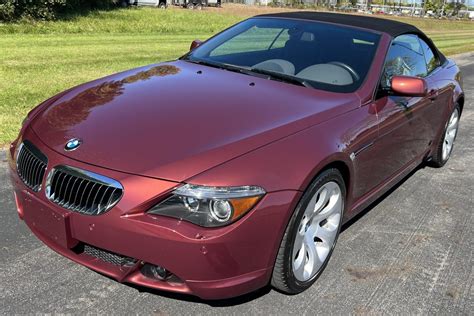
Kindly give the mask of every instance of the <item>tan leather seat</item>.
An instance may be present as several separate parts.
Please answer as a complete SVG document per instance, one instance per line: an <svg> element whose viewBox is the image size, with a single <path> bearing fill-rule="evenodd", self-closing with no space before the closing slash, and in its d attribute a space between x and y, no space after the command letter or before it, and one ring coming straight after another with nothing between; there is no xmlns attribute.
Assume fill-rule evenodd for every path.
<svg viewBox="0 0 474 316"><path fill-rule="evenodd" d="M316 64L308 67L299 72L296 77L313 81L325 83L335 85L349 85L354 82L350 72L342 67L335 64Z"/></svg>
<svg viewBox="0 0 474 316"><path fill-rule="evenodd" d="M290 75L294 75L295 73L295 67L291 62L281 59L270 59L272 60L267 60L257 64L252 67L252 68L256 68L266 70L282 73Z"/></svg>

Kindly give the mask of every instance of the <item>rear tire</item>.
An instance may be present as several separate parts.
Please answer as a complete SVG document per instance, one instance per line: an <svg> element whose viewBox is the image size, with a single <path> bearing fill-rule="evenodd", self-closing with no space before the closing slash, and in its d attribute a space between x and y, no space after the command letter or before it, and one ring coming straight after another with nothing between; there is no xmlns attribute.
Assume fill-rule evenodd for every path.
<svg viewBox="0 0 474 316"><path fill-rule="evenodd" d="M429 165L433 167L438 168L443 167L447 162L451 156L458 130L459 125L460 113L461 113L460 108L457 103L453 111L445 125L443 133L438 142L435 153L433 155L431 161L429 161Z"/></svg>
<svg viewBox="0 0 474 316"><path fill-rule="evenodd" d="M297 206L290 220L281 243L275 263L271 281L272 286L282 292L289 294L296 294L302 292L310 287L322 273L328 263L335 246L339 234L345 207L346 189L343 178L339 170L332 168L324 171L316 177L304 194Z"/></svg>

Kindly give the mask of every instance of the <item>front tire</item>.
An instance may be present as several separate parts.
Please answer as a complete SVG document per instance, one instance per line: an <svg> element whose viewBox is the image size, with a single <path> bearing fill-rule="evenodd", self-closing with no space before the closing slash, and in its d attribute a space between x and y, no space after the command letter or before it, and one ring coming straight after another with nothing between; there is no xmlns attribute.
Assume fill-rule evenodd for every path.
<svg viewBox="0 0 474 316"><path fill-rule="evenodd" d="M297 294L309 288L321 274L328 262L334 249L341 227L345 204L346 189L342 174L336 169L328 169L319 174L306 191L297 206L290 220L281 243L273 271L271 283L274 288L288 294Z"/></svg>
<svg viewBox="0 0 474 316"><path fill-rule="evenodd" d="M442 167L446 164L450 157L453 149L455 140L457 135L459 125L460 113L461 113L459 105L456 105L446 125L442 136L437 144L436 151L432 157L432 159L429 164L434 167L438 168Z"/></svg>

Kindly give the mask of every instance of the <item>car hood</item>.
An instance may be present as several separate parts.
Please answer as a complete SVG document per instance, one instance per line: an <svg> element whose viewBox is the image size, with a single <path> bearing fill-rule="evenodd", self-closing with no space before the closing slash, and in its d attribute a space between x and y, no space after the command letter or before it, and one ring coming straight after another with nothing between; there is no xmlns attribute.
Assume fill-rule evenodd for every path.
<svg viewBox="0 0 474 316"><path fill-rule="evenodd" d="M43 142L52 149L75 160L119 171L180 182L236 157L359 106L359 98L354 94L339 94L315 90L266 79L195 64L183 60L139 68L110 76L73 88L47 105L33 120L31 127ZM74 137L82 140L82 145L74 151L64 151L66 142Z"/></svg>

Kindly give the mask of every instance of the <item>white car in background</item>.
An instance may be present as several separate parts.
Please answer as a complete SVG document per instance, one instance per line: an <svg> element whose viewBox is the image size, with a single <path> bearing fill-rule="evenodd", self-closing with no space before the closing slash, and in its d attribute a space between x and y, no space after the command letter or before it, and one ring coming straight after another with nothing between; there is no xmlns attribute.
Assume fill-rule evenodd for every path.
<svg viewBox="0 0 474 316"><path fill-rule="evenodd" d="M221 0L127 0L126 5L148 6L152 6L164 9L170 5L180 6L185 7L189 9L196 9L200 10L205 6L210 6L221 7Z"/></svg>
<svg viewBox="0 0 474 316"><path fill-rule="evenodd" d="M169 0L128 0L124 2L127 5L147 6L152 6L164 9L170 4L171 4L171 1Z"/></svg>

